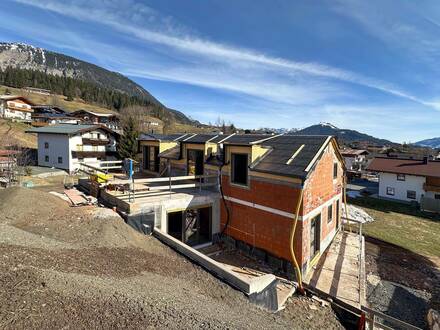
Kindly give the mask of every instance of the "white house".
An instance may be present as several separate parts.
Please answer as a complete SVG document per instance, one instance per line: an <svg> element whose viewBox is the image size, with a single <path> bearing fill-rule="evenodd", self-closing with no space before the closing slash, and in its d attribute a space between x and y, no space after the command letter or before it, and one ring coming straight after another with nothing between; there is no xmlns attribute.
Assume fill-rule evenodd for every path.
<svg viewBox="0 0 440 330"><path fill-rule="evenodd" d="M21 121L31 122L31 115L33 111L32 106L35 105L26 98L21 96L11 95L0 95L0 116L3 118Z"/></svg>
<svg viewBox="0 0 440 330"><path fill-rule="evenodd" d="M411 159L378 157L373 159L368 168L369 171L377 172L379 175L379 197L401 201L410 202L415 201L420 203L423 199L436 200L440 200L440 161L434 160L429 160L425 157L423 160Z"/></svg>
<svg viewBox="0 0 440 330"><path fill-rule="evenodd" d="M367 166L367 160L366 158L369 153L367 150L353 149L346 149L341 151L341 153L344 158L345 165L347 170L356 171L360 171L364 170Z"/></svg>
<svg viewBox="0 0 440 330"><path fill-rule="evenodd" d="M57 125L34 128L27 131L29 133L36 133L38 136L38 165L63 169L72 172L79 168L79 163L95 163L101 160L116 160L116 139L117 133L104 126L98 125L82 125L62 124Z"/></svg>

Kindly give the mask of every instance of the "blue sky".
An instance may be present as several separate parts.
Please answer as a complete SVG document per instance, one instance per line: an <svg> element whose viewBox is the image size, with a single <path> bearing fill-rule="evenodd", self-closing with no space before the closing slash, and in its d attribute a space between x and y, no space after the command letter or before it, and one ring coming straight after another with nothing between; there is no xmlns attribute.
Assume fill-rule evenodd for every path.
<svg viewBox="0 0 440 330"><path fill-rule="evenodd" d="M376 0L280 1L171 0L151 1L119 0L3 0L0 15L0 40L26 43L71 55L126 75L143 86L166 105L203 122L214 122L220 116L240 127L272 127L299 128L320 122L330 122L338 127L355 129L375 136L402 142L440 136L440 5L438 1Z"/></svg>

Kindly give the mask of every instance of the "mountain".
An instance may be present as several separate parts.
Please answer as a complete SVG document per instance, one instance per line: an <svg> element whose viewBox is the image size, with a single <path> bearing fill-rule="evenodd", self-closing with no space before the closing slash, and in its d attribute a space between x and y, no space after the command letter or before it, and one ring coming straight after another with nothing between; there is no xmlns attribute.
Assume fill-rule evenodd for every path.
<svg viewBox="0 0 440 330"><path fill-rule="evenodd" d="M345 129L341 129L329 123L318 123L320 124L313 125L306 128L300 129L293 132L290 134L311 135L332 135L337 137L341 141L346 143L357 142L367 142L372 144L381 145L393 145L394 143L388 140L378 138L359 132L355 130Z"/></svg>
<svg viewBox="0 0 440 330"><path fill-rule="evenodd" d="M142 100L138 103L145 104L152 104L165 110L180 123L188 124L197 123L187 117L179 111L167 108L162 104L152 95L140 85L119 73L110 71L96 65L62 54L25 44L21 43L0 43L0 70L4 71L10 68L43 72L48 75L58 77L71 78L77 81L83 81L103 89L120 93L125 94L135 100ZM39 86L28 86L31 87L41 87Z"/></svg>
<svg viewBox="0 0 440 330"><path fill-rule="evenodd" d="M420 147L429 147L434 149L439 148L440 148L440 137L436 137L438 138L434 138L422 140L415 143L413 144Z"/></svg>

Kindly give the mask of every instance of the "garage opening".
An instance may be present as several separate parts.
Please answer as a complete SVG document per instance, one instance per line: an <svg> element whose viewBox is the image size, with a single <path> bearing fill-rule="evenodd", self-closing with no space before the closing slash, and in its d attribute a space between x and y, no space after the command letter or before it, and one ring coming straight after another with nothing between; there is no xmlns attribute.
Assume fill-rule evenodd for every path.
<svg viewBox="0 0 440 330"><path fill-rule="evenodd" d="M168 213L168 228L167 230L168 234L177 239L192 247L194 247L211 242L212 236L212 211L211 207L188 209L184 211L172 212Z"/></svg>

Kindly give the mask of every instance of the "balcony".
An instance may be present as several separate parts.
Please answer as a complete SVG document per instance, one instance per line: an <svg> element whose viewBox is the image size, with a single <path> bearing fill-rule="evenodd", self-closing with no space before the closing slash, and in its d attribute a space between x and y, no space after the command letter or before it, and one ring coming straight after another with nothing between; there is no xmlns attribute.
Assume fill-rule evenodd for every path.
<svg viewBox="0 0 440 330"><path fill-rule="evenodd" d="M98 139L88 138L84 138L82 139L83 145L101 146L105 145L104 146L109 144L111 142L107 139Z"/></svg>
<svg viewBox="0 0 440 330"><path fill-rule="evenodd" d="M72 151L71 153L73 158L104 158L108 156L117 156L117 152L113 151Z"/></svg>
<svg viewBox="0 0 440 330"><path fill-rule="evenodd" d="M440 185L434 184L424 183L423 188L425 191L429 191L433 192L440 193Z"/></svg>

